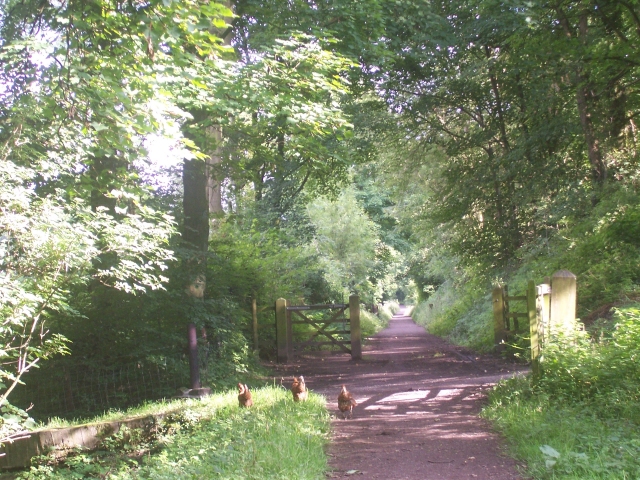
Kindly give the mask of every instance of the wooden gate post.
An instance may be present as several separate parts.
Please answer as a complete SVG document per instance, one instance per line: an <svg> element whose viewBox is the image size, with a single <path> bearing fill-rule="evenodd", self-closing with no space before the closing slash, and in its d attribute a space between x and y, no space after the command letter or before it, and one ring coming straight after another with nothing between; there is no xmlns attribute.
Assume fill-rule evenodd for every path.
<svg viewBox="0 0 640 480"><path fill-rule="evenodd" d="M539 375L539 358L540 350L538 330L537 299L535 282L531 280L528 282L527 293L527 308L529 320L531 357L532 373L535 377Z"/></svg>
<svg viewBox="0 0 640 480"><path fill-rule="evenodd" d="M538 314L538 341L541 350L543 348L549 333L549 322L550 296L551 290L549 277L545 277L544 283L537 286L536 289L537 301L536 307Z"/></svg>
<svg viewBox="0 0 640 480"><path fill-rule="evenodd" d="M494 319L494 347L497 352L504 350L504 341L506 337L505 331L504 308L504 298L502 286L497 286L493 288L492 296L492 300Z"/></svg>
<svg viewBox="0 0 640 480"><path fill-rule="evenodd" d="M549 324L550 335L561 333L568 335L572 335L575 324L577 301L577 281L576 276L567 270L561 270L554 273L551 280L550 326Z"/></svg>
<svg viewBox="0 0 640 480"><path fill-rule="evenodd" d="M351 351L352 359L355 360L359 360L362 358L361 345L360 310L359 295L351 295L349 298L350 322Z"/></svg>
<svg viewBox="0 0 640 480"><path fill-rule="evenodd" d="M286 318L286 346L287 362L291 362L293 359L293 337L292 316L292 312L285 308ZM286 300L286 307L290 307L290 302Z"/></svg>
<svg viewBox="0 0 640 480"><path fill-rule="evenodd" d="M277 354L277 361L280 363L286 363L289 359L289 348L287 344L287 316L286 307L288 303L286 299L281 298L276 301L275 312L276 310L276 332Z"/></svg>

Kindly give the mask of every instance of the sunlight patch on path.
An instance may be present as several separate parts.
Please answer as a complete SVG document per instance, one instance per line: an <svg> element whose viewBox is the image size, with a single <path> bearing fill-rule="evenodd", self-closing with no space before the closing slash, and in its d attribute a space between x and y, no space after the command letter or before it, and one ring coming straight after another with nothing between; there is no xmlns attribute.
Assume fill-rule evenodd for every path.
<svg viewBox="0 0 640 480"><path fill-rule="evenodd" d="M378 403L394 403L392 402L401 403L412 402L417 400L421 400L427 397L431 390L419 390L417 391L411 391L401 392L395 393L380 400Z"/></svg>
<svg viewBox="0 0 640 480"><path fill-rule="evenodd" d="M431 402L445 401L450 400L459 395L463 392L463 389L444 389L439 391L437 395L433 398L426 401Z"/></svg>

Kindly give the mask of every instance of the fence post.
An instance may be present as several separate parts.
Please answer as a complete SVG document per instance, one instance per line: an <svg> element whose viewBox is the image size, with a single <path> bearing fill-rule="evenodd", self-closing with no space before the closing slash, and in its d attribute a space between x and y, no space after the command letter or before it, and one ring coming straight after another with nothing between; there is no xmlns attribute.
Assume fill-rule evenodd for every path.
<svg viewBox="0 0 640 480"><path fill-rule="evenodd" d="M494 346L496 351L499 352L504 349L505 331L504 310L504 301L503 290L501 286L497 286L493 288L492 296L492 300L494 319Z"/></svg>
<svg viewBox="0 0 640 480"><path fill-rule="evenodd" d="M276 310L276 332L277 354L277 359L279 363L286 363L288 360L287 335L287 325L286 312L287 300L281 298L276 301L275 312Z"/></svg>
<svg viewBox="0 0 640 480"><path fill-rule="evenodd" d="M291 362L293 359L293 337L292 316L292 312L285 309L286 317L286 344L287 358L287 362ZM286 301L286 306L290 306L290 301Z"/></svg>
<svg viewBox="0 0 640 480"><path fill-rule="evenodd" d="M350 322L351 351L352 359L355 360L359 360L362 358L361 343L360 313L360 304L358 295L351 295L349 298Z"/></svg>
<svg viewBox="0 0 640 480"><path fill-rule="evenodd" d="M571 335L573 331L576 316L577 296L577 283L576 276L567 270L561 270L554 273L551 280L550 322L549 329L551 334L556 334L561 332L565 334Z"/></svg>
<svg viewBox="0 0 640 480"><path fill-rule="evenodd" d="M546 336L548 336L549 324L550 296L551 292L550 281L550 277L545 277L545 283L541 284L536 287L536 296L537 294L536 302L537 302L536 306L538 314L538 336L540 349L542 349L546 341Z"/></svg>
<svg viewBox="0 0 640 480"><path fill-rule="evenodd" d="M528 282L527 293L527 308L529 320L531 351L531 358L532 372L534 376L539 376L539 358L540 350L538 330L537 299L535 282L531 280Z"/></svg>
<svg viewBox="0 0 640 480"><path fill-rule="evenodd" d="M188 346L189 356L191 389L201 389L198 360L197 339L196 325L193 323L188 323Z"/></svg>

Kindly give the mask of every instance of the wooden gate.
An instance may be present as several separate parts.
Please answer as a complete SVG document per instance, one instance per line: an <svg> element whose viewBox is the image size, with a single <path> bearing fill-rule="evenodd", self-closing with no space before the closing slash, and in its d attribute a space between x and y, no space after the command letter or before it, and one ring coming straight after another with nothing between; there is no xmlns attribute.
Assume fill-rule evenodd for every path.
<svg viewBox="0 0 640 480"><path fill-rule="evenodd" d="M562 332L566 333L573 328L576 310L576 276L566 270L557 271L550 279L545 279L545 283L536 286L533 281L529 281L525 295L509 295L509 291L506 285L494 287L493 293L494 335L495 347L497 351L503 351L506 342L518 333L529 333L530 337L532 372L537 375L539 369L538 360L544 341L555 334Z"/></svg>
<svg viewBox="0 0 640 480"><path fill-rule="evenodd" d="M352 359L361 359L360 307L358 295L351 295L348 304L304 305L291 306L287 300L283 299L276 300L276 331L278 362L283 363L289 362L306 348L311 347L336 346L343 352L351 354ZM315 330L310 337L298 342L294 342L293 333L293 328L295 324L311 326ZM327 319L319 320L310 317L306 312L322 310L336 311ZM331 325L337 323L345 324L345 328L337 330L327 330ZM350 334L350 340L346 341L336 337L336 335ZM340 318L348 308L349 310L349 318ZM327 338L320 342L319 337ZM345 329L348 323L349 329Z"/></svg>
<svg viewBox="0 0 640 480"><path fill-rule="evenodd" d="M538 331L538 318L536 310L536 288L533 282L530 281L525 295L509 295L508 285L498 286L493 289L494 336L496 349L499 351L503 349L506 342L514 337L517 333L530 333L533 340L533 333ZM521 311L511 311L516 309Z"/></svg>

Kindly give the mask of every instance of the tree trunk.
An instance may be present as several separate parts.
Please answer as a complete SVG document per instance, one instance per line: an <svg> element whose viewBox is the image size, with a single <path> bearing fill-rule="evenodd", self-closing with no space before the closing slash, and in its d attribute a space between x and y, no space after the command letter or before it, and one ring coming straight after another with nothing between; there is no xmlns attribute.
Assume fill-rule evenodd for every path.
<svg viewBox="0 0 640 480"><path fill-rule="evenodd" d="M221 180L222 174L218 168L222 161L221 150L220 146L222 139L222 128L218 126L208 128L208 133L214 141L215 148L211 155L206 159L206 172L207 184L206 186L209 212L215 214L221 214L223 211L222 205Z"/></svg>
<svg viewBox="0 0 640 480"><path fill-rule="evenodd" d="M185 289L187 296L197 299L203 299L206 286L206 278L207 256L210 227L210 213L222 213L221 182L221 173L216 167L220 165L222 159L220 146L222 138L222 131L220 126L213 126L206 129L203 135L193 135L193 139L201 148L203 152L211 151L209 157L204 161L197 159L185 160L183 172L183 201L184 217L183 240L197 253L187 261L187 282ZM204 111L192 112L195 124L204 120L208 113ZM223 38L225 45L230 45L231 36L229 30ZM227 6L232 6L227 1Z"/></svg>
<svg viewBox="0 0 640 480"><path fill-rule="evenodd" d="M606 180L606 166L604 162L599 142L596 136L591 118L589 103L588 79L584 72L582 65L578 64L575 68L576 98L580 122L586 144L588 157L591 167L592 173L592 177L595 183L600 184ZM586 46L588 30L588 18L586 12L582 12L579 17L578 28L579 36L582 44ZM558 8L559 19L567 38L572 38L572 31L567 17L562 10Z"/></svg>
<svg viewBox="0 0 640 480"><path fill-rule="evenodd" d="M189 248L201 251L207 251L208 247L209 229L209 202L207 192L207 178L205 174L206 165L203 161L196 159L185 160L183 171L183 186L184 190L183 199L184 222L182 235Z"/></svg>

